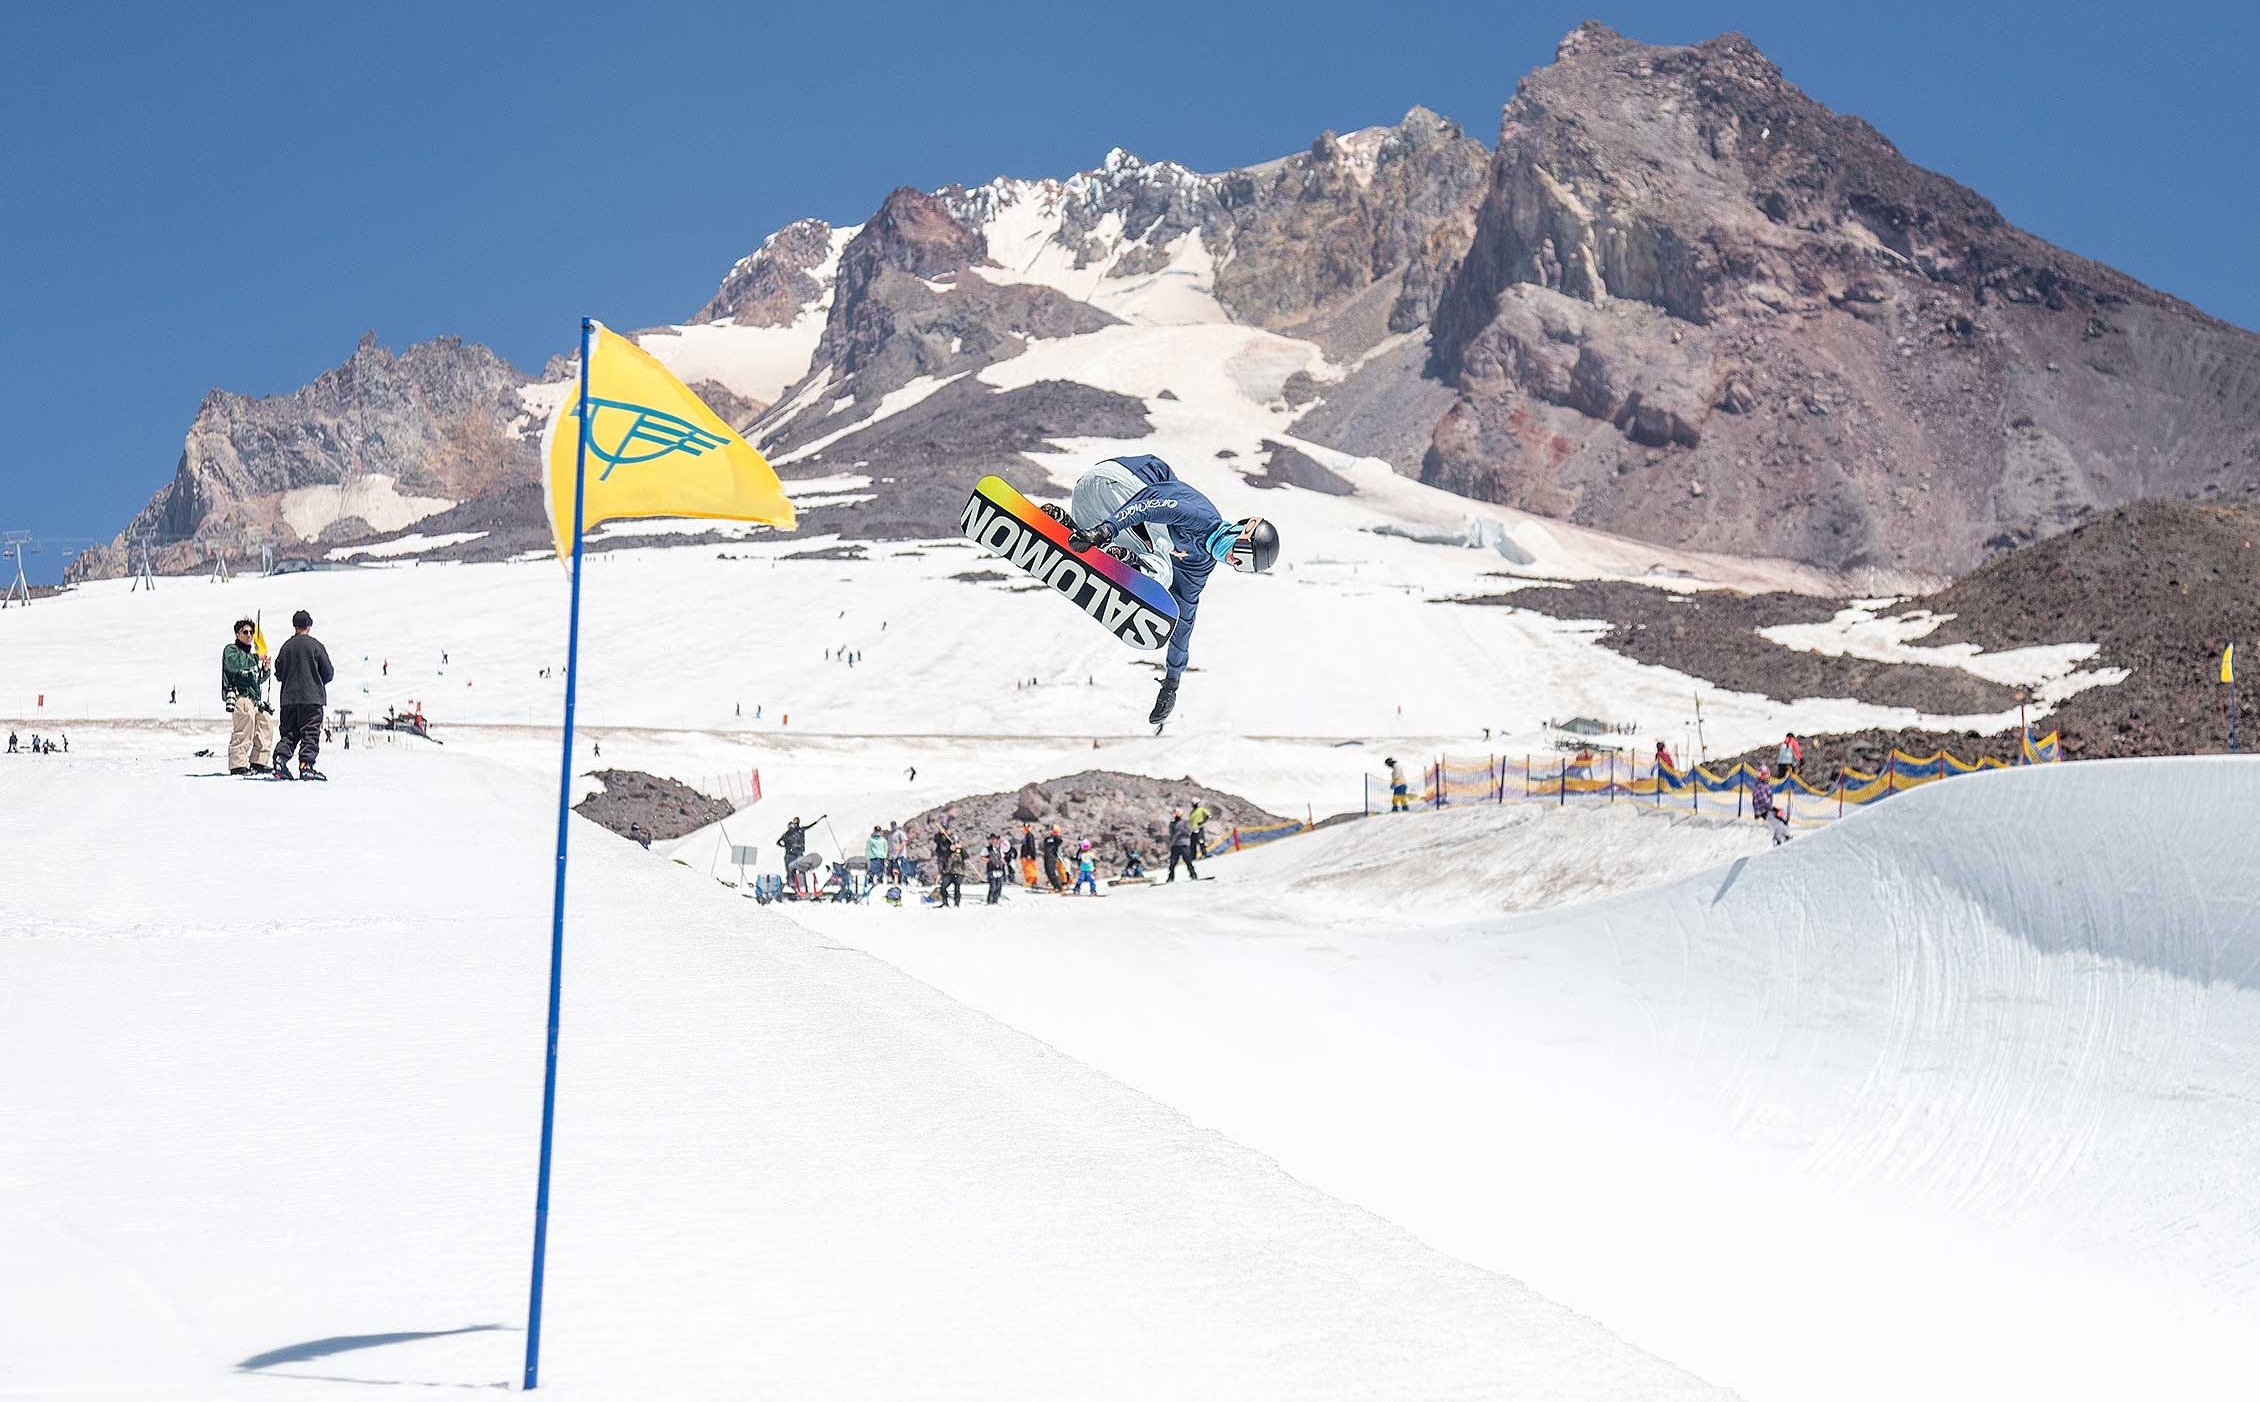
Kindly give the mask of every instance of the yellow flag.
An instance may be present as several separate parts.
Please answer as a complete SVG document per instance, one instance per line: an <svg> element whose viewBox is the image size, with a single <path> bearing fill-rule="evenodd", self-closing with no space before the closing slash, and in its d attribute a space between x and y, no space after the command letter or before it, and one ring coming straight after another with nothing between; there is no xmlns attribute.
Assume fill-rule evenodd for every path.
<svg viewBox="0 0 2260 1402"><path fill-rule="evenodd" d="M2233 684L2233 652L2234 644L2230 643L2224 649L2221 666L2221 674L2220 679L2223 684Z"/></svg>
<svg viewBox="0 0 2260 1402"><path fill-rule="evenodd" d="M255 615L253 647L255 654L262 656L272 656L263 634L262 615Z"/></svg>
<svg viewBox="0 0 2260 1402"><path fill-rule="evenodd" d="M584 529L606 520L637 516L752 520L791 530L796 515L769 463L649 353L600 324L593 328L588 373L590 417L582 520ZM550 421L543 443L543 493L559 557L571 557L580 396L577 385Z"/></svg>

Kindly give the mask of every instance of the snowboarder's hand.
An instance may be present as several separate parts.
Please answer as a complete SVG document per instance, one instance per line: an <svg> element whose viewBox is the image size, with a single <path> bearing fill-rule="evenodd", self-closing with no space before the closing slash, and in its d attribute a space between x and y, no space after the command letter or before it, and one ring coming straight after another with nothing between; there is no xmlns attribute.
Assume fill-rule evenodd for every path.
<svg viewBox="0 0 2260 1402"><path fill-rule="evenodd" d="M1087 552L1099 543L1093 535L1078 528L1070 532L1067 541L1069 548L1078 553Z"/></svg>

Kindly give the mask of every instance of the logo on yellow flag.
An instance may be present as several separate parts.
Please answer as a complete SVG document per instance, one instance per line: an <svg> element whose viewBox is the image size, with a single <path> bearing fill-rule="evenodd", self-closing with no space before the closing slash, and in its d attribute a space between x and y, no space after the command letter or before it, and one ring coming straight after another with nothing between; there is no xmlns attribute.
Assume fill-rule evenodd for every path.
<svg viewBox="0 0 2260 1402"><path fill-rule="evenodd" d="M587 368L588 414L584 425L579 387L560 405L544 434L543 492L559 557L570 557L573 546L575 477L583 477L582 528L610 519L645 517L751 520L791 530L795 512L769 462L651 355L610 329L595 325ZM585 474L580 471L579 454L585 432L588 462Z"/></svg>

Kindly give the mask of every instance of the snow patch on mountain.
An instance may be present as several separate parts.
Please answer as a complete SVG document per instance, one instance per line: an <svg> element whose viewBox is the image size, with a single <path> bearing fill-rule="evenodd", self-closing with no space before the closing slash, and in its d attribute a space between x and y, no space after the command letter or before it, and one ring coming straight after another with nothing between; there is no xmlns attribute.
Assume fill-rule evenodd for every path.
<svg viewBox="0 0 2260 1402"><path fill-rule="evenodd" d="M370 474L335 483L294 488L280 494L276 509L285 523L303 539L313 540L334 523L357 518L378 532L396 531L458 504L449 498L408 495L399 491L394 477L383 474Z"/></svg>

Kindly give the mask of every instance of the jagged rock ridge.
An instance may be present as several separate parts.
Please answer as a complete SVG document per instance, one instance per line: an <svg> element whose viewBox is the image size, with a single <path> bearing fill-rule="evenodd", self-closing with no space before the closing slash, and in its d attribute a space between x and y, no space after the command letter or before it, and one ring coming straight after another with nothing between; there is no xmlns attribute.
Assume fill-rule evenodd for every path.
<svg viewBox="0 0 2260 1402"><path fill-rule="evenodd" d="M157 542L151 560L160 569L199 569L214 548L242 548L254 534L287 551L313 539L338 540L394 529L455 503L533 476L538 433L517 393L530 379L486 348L445 336L394 354L369 333L347 361L294 393L257 399L214 389L200 405L173 478L110 546L87 551L70 567L72 580L122 572L127 538L145 534Z"/></svg>

